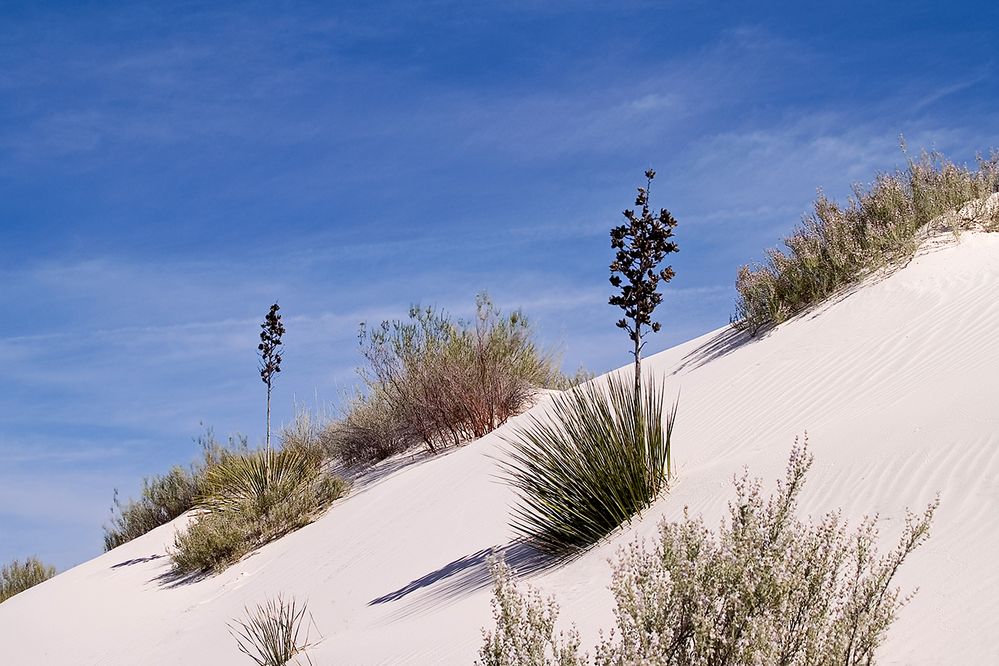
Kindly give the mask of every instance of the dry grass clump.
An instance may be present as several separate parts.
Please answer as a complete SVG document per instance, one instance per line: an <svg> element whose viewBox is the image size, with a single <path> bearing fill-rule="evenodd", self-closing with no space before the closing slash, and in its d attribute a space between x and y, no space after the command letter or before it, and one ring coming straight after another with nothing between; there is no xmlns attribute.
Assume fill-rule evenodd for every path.
<svg viewBox="0 0 999 666"><path fill-rule="evenodd" d="M56 569L52 566L46 565L34 557L29 557L23 561L15 560L0 567L0 603L56 575Z"/></svg>
<svg viewBox="0 0 999 666"><path fill-rule="evenodd" d="M281 595L260 605L253 611L246 609L246 620L236 620L229 625L230 633L235 639L239 650L259 666L283 666L299 655L305 655L308 663L312 663L304 653L310 646L309 639L309 626L305 622L307 611L307 604L298 605L294 599L286 600Z"/></svg>
<svg viewBox="0 0 999 666"><path fill-rule="evenodd" d="M325 472L322 461L295 448L278 450L263 450L229 456L205 472L197 505L202 511L192 522L188 529L175 537L175 549L171 554L176 574L190 574L220 571L258 547L312 522L335 500L345 494L348 485L341 479Z"/></svg>
<svg viewBox="0 0 999 666"><path fill-rule="evenodd" d="M359 394L353 397L347 406L341 419L328 425L322 435L326 447L332 455L349 467L372 464L404 451L419 441L417 434L409 430L405 421L399 418L382 391L376 390L368 395Z"/></svg>
<svg viewBox="0 0 999 666"><path fill-rule="evenodd" d="M369 364L363 375L372 397L355 404L361 411L346 428L350 442L346 449L355 451L358 443L370 437L369 423L395 421L390 439L404 438L424 444L432 451L486 434L528 406L537 388L549 384L558 373L551 355L537 348L528 320L518 311L503 316L484 293L477 298L474 322L456 320L431 308L412 308L407 321L382 322L380 326L371 329L361 326L362 353Z"/></svg>
<svg viewBox="0 0 999 666"><path fill-rule="evenodd" d="M104 548L108 551L173 520L194 507L201 491L200 483L207 470L217 465L225 458L246 451L246 440L242 438L230 439L227 446L219 443L210 429L197 440L202 449L202 457L187 468L175 466L166 475L144 478L140 498L121 503L115 490L110 524L104 526Z"/></svg>
<svg viewBox="0 0 999 666"><path fill-rule="evenodd" d="M858 280L870 271L911 257L918 246L921 233L935 220L940 219L955 231L978 224L989 230L999 230L999 206L987 199L999 190L999 151L987 159L979 158L976 168L954 164L937 153L923 153L918 160L909 160L906 169L879 175L868 190L855 186L853 196L844 207L820 195L814 205L814 210L791 235L783 240L784 249L767 249L765 263L740 268L736 284L739 293L733 324L754 334L767 325L779 324L841 288Z"/></svg>
<svg viewBox="0 0 999 666"><path fill-rule="evenodd" d="M533 418L527 426L516 431L509 441L512 447L509 460L501 464L504 474L520 495L520 505L514 509L512 527L544 551L561 554L591 545L630 519L654 500L666 485L670 471L671 439L677 406L664 416L664 394L661 386L649 383L639 396L632 381L612 374L606 386L590 383L555 397L551 416Z"/></svg>
<svg viewBox="0 0 999 666"><path fill-rule="evenodd" d="M921 515L908 515L896 546L884 556L877 553L875 519L868 519L851 532L837 511L805 523L796 517L798 500L812 457L805 446L792 449L785 479L769 499L762 498L760 483L743 476L735 481L736 499L730 505L730 516L715 533L687 513L679 523L661 522L658 544L651 551L638 541L623 550L613 569L611 589L615 598L616 630L598 646L592 663L602 666L649 665L840 664L849 666L874 663L876 651L906 600L891 582L908 555L926 541L937 501L932 502ZM558 608L535 595L517 598L504 569L496 569L495 602L501 609L494 632L487 632L480 655L486 664L591 664L589 657L578 654L578 638L556 639L549 629ZM531 644L511 651L505 645ZM518 662L517 657L527 654L532 658Z"/></svg>

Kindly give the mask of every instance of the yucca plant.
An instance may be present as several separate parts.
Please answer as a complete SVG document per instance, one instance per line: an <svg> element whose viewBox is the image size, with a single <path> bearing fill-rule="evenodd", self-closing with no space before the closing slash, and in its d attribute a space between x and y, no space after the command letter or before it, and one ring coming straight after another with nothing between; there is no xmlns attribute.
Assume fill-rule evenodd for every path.
<svg viewBox="0 0 999 666"><path fill-rule="evenodd" d="M321 481L324 474L314 459L297 449L286 449L277 451L266 449L231 457L207 471L202 482L198 506L211 512L244 511L251 507L258 514L267 513L275 504L296 494L310 490Z"/></svg>
<svg viewBox="0 0 999 666"><path fill-rule="evenodd" d="M303 603L300 607L294 599L286 600L280 595L273 599L269 600L252 611L246 609L247 620L237 620L229 626L230 634L236 639L239 650L253 660L259 666L285 666L296 656L302 654L310 646L308 625L303 626L307 613L307 604Z"/></svg>
<svg viewBox="0 0 999 666"><path fill-rule="evenodd" d="M509 459L501 463L502 474L519 491L520 503L514 510L511 527L545 552L563 554L589 546L613 531L649 505L666 486L671 472L671 439L677 408L676 402L664 419L664 388L650 381L637 396L635 384L619 375L611 375L606 385L591 382L556 397L550 417L533 417L527 426L519 429L508 440L512 447Z"/></svg>

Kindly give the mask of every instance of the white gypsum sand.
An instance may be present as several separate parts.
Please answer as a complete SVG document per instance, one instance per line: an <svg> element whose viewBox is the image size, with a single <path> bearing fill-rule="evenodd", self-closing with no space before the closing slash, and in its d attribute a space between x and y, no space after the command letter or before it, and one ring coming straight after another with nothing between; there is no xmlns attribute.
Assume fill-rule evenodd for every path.
<svg viewBox="0 0 999 666"><path fill-rule="evenodd" d="M840 507L854 525L865 514L879 513L883 549L891 546L899 531L906 506L920 512L938 491L942 496L929 542L907 559L896 581L906 590L921 589L889 632L879 655L882 664L999 664L999 528L999 234L965 233L959 241L944 235L927 244L908 266L887 277L880 275L757 339L741 344L724 328L646 359L647 373L666 377L668 400L683 388L673 447L679 476L669 493L629 527L566 565L528 575L529 582L560 600L563 621L577 623L586 649L597 641L597 629L613 627L608 558L636 535L654 536L658 520L678 518L685 504L716 526L733 494L730 478L746 466L769 485L781 476L794 438L807 430L815 460L802 500L802 510L815 515ZM183 518L64 573L0 605L2 663L20 666L247 664L225 625L278 592L305 600L324 639L309 653L316 664L471 664L481 642L480 628L492 626L486 553L509 543L508 510L516 498L495 476L509 425L486 437L438 457L402 467L356 489L315 523L259 550L216 577L173 586L159 579L170 568L165 552ZM512 565L531 570L521 550L507 551Z"/></svg>

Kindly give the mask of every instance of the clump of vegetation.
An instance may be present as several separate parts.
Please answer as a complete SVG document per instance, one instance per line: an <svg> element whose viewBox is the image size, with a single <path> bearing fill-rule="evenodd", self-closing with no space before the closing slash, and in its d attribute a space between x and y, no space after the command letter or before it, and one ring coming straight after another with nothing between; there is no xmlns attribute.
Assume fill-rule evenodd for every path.
<svg viewBox="0 0 999 666"><path fill-rule="evenodd" d="M175 466L165 476L155 476L144 479L140 499L121 503L116 489L112 510L111 525L104 525L104 543L105 551L109 551L116 547L171 521L192 508L197 495L197 482L193 473L183 467Z"/></svg>
<svg viewBox="0 0 999 666"><path fill-rule="evenodd" d="M305 623L307 612L307 604L298 605L294 599L285 600L281 595L258 606L255 610L245 609L246 620L236 620L229 625L230 633L236 641L239 650L259 666L283 666L299 655L305 656L309 664L313 663L304 652L312 645L309 641L309 625L313 622Z"/></svg>
<svg viewBox="0 0 999 666"><path fill-rule="evenodd" d="M743 475L735 481L736 499L730 505L730 517L715 533L686 513L679 523L661 522L658 545L650 551L639 541L623 550L613 570L611 589L615 598L616 630L598 646L594 663L602 666L716 664L720 666L748 664L870 664L901 607L909 600L891 583L906 558L927 539L937 500L920 515L908 514L898 544L886 555L878 555L875 519L867 519L851 532L838 511L804 523L796 517L798 499L813 459L806 445L792 449L785 480L768 500L762 499L760 482ZM497 618L495 634L489 634L480 654L492 664L514 664L500 647L510 642L530 641L518 654L546 654L546 658L523 663L548 664L580 664L589 662L571 649L572 661L559 657L574 641L557 641L538 617L553 618L558 608L535 597L511 601L507 571L498 569L495 596L506 614Z"/></svg>
<svg viewBox="0 0 999 666"><path fill-rule="evenodd" d="M431 451L483 436L528 406L537 388L549 384L558 373L552 356L537 348L529 322L520 311L503 316L484 293L476 298L476 316L473 322L456 320L432 308L412 308L407 321L382 322L380 326L369 329L362 324L360 335L362 353L368 364L363 374L372 397L356 404L368 413L358 415L346 430L358 434L356 422L393 420L400 425L395 437L406 437L422 443Z"/></svg>
<svg viewBox="0 0 999 666"><path fill-rule="evenodd" d="M354 396L344 411L342 418L329 424L323 431L322 437L328 451L348 467L361 466L375 463L408 449L420 440L417 434L409 429L405 421L399 419L383 392L376 389L368 395L360 394Z"/></svg>
<svg viewBox="0 0 999 666"><path fill-rule="evenodd" d="M518 491L521 502L514 510L512 528L543 550L555 554L564 554L593 544L646 508L664 488L669 477L672 433L677 405L664 417L664 394L661 387L648 384L637 400L633 383L616 375L611 375L606 386L587 384L555 397L551 415L532 418L527 426L517 430L509 440L512 448L509 459L501 464L506 478Z"/></svg>
<svg viewBox="0 0 999 666"><path fill-rule="evenodd" d="M567 634L556 634L555 625L559 612L558 606L553 599L544 599L534 588L522 593L503 560L491 559L489 565L493 580L492 614L495 622L495 631L483 631L483 642L476 665L485 666L543 666L547 664L570 666L586 664L586 658L579 655L579 635L574 629Z"/></svg>
<svg viewBox="0 0 999 666"><path fill-rule="evenodd" d="M346 493L347 483L323 470L323 461L294 448L275 450L266 449L226 457L218 464L208 469L203 477L197 505L201 512L186 530L175 537L175 548L171 555L176 573L183 574L218 572L258 547L312 522L334 501Z"/></svg>
<svg viewBox="0 0 999 666"><path fill-rule="evenodd" d="M15 560L0 567L0 603L56 575L56 569L52 566L47 565L34 557L29 557L23 561Z"/></svg>
<svg viewBox="0 0 999 666"><path fill-rule="evenodd" d="M672 240L677 221L667 209L661 209L657 215L653 215L649 206L649 196L655 171L649 168L645 173L647 182L645 187L639 187L635 205L641 207L639 215L629 208L623 212L627 222L611 229L611 246L616 251L614 260L610 265L610 283L621 292L610 297L609 303L622 309L625 315L615 324L627 332L633 344L635 396L641 394L641 353L644 347L644 336L648 331L657 332L661 329L661 323L652 319L655 310L662 301L663 295L658 291L659 283L667 283L676 275L671 266L660 267L666 256L679 251L678 245Z"/></svg>
<svg viewBox="0 0 999 666"><path fill-rule="evenodd" d="M201 491L200 487L201 481L207 470L219 464L224 458L246 450L246 438L231 438L226 446L217 441L209 429L198 441L202 449L201 458L186 468L176 465L166 475L149 477L143 480L143 486L139 499L121 502L115 489L110 524L104 526L104 540L105 552L115 548L175 519L193 508Z"/></svg>
<svg viewBox="0 0 999 666"><path fill-rule="evenodd" d="M783 240L784 249L768 249L764 263L740 268L736 284L739 295L732 324L755 335L761 328L782 322L880 267L896 265L912 256L919 244L921 235L937 219L944 221L955 231L978 224L989 230L999 230L999 202L987 199L999 190L999 151L987 159L979 158L976 168L955 164L937 153L923 153L918 160L909 159L906 169L878 175L868 190L855 185L853 196L844 207L820 194L811 213L792 234Z"/></svg>

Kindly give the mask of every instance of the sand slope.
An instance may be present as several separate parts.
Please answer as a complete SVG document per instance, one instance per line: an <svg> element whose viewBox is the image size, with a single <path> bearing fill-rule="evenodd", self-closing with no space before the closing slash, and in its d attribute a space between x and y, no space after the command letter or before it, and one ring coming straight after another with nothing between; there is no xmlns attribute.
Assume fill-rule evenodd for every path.
<svg viewBox="0 0 999 666"><path fill-rule="evenodd" d="M480 628L491 623L485 557L491 549L507 548L507 558L563 604L563 619L577 622L586 645L596 641L596 628L612 626L607 558L635 534L652 535L660 517L677 517L685 504L715 524L731 494L730 478L746 465L770 482L781 474L794 437L808 431L816 462L803 498L805 511L816 513L839 507L852 519L877 511L885 538L894 539L906 506L919 510L939 491L942 499L930 542L905 565L899 582L921 590L891 631L880 661L891 664L999 664L999 500L999 235L965 234L959 242L944 236L927 245L905 269L878 279L749 343L722 329L652 357L647 366L667 378L669 395L683 388L674 446L680 477L669 494L626 530L567 566L537 572L530 554L508 544L507 509L514 497L494 476L508 426L488 437L435 459L386 466L316 523L265 548L213 579L172 586L158 578L168 569L164 551L178 525L167 525L0 605L0 662L13 665L105 665L248 664L226 632L226 624L244 608L280 591L306 599L325 640L311 653L316 664L471 664L480 642Z"/></svg>

